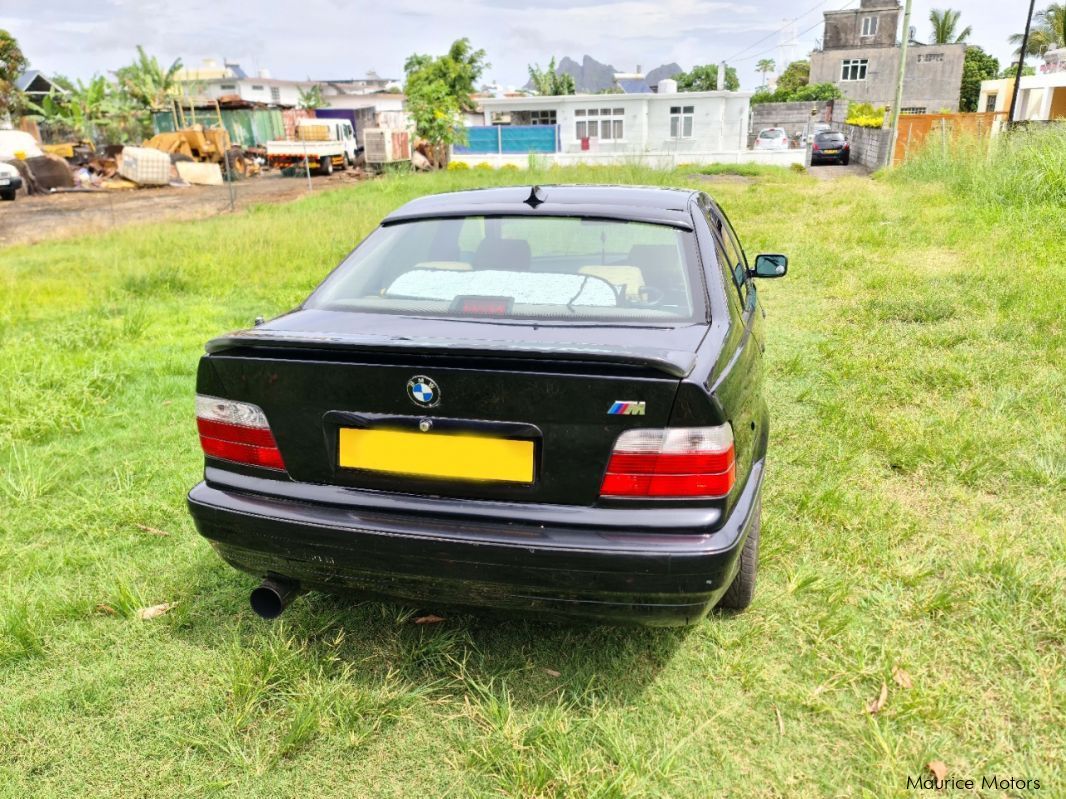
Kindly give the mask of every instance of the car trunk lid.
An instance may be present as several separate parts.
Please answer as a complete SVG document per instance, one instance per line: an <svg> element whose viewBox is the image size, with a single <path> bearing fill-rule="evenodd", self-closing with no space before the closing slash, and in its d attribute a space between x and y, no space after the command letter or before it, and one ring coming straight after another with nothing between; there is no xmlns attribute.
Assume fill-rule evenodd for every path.
<svg viewBox="0 0 1066 799"><path fill-rule="evenodd" d="M269 324L211 341L205 361L220 389L231 398L258 404L267 415L290 477L299 481L417 494L567 504L594 504L614 441L626 428L667 426L679 382L690 370L706 325L640 328L637 348L619 343L637 338L632 327L492 324L315 310L296 312ZM452 438L442 443L439 436L460 436L474 447L455 451L457 458L473 459L476 477L430 476L430 461L447 464ZM528 448L492 449L500 441L532 442ZM521 458L532 458L530 479L522 477ZM412 381L425 380L432 392L411 389ZM386 431L390 436L366 435L357 431ZM432 401L420 406L415 394ZM353 447L363 447L353 461Z"/></svg>

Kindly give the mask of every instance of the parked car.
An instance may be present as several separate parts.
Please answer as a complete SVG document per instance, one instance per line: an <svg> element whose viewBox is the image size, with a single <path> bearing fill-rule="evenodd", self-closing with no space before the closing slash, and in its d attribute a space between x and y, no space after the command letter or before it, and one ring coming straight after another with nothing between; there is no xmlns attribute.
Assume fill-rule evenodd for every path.
<svg viewBox="0 0 1066 799"><path fill-rule="evenodd" d="M806 146L810 137L812 138L823 131L832 129L830 123L820 122L810 124L809 129L797 134L797 136L802 146Z"/></svg>
<svg viewBox="0 0 1066 799"><path fill-rule="evenodd" d="M16 167L8 163L0 161L0 199L7 201L12 201L16 199L17 190L21 188L23 182L20 174Z"/></svg>
<svg viewBox="0 0 1066 799"><path fill-rule="evenodd" d="M850 146L844 134L838 131L829 130L818 133L814 136L811 148L811 164L832 163L847 165L850 161Z"/></svg>
<svg viewBox="0 0 1066 799"><path fill-rule="evenodd" d="M749 262L726 215L708 195L694 191L635 187L553 186L469 191L422 197L393 212L293 312L208 342L197 375L197 421L205 462L204 480L190 491L187 502L198 529L230 565L266 580L250 594L252 607L262 617L275 618L301 589L355 591L407 600L523 609L650 624L693 624L715 606L744 609L754 597L769 416L763 393L763 316L754 279L785 276L787 257L768 253Z"/></svg>
<svg viewBox="0 0 1066 799"><path fill-rule="evenodd" d="M760 131L755 141L755 149L760 150L785 150L789 149L789 139L786 131L782 128L767 128Z"/></svg>

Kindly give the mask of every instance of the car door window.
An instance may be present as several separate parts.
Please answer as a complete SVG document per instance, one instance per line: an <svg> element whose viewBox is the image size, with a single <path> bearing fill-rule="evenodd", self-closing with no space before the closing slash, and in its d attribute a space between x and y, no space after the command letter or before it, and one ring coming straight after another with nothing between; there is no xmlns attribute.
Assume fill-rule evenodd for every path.
<svg viewBox="0 0 1066 799"><path fill-rule="evenodd" d="M747 267L743 252L733 234L727 219L716 209L712 207L705 207L704 212L716 239L716 246L721 248L723 261L734 285L742 305L747 302Z"/></svg>

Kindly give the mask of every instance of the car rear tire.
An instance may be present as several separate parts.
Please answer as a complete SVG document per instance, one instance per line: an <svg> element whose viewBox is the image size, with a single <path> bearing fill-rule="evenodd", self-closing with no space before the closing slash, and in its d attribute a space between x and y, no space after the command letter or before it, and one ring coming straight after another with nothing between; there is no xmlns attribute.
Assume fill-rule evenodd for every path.
<svg viewBox="0 0 1066 799"><path fill-rule="evenodd" d="M14 201L16 198L16 194L15 190L4 191L1 195L0 193L0 198L5 201Z"/></svg>
<svg viewBox="0 0 1066 799"><path fill-rule="evenodd" d="M850 154L843 157L842 162L841 160L842 165L849 165L850 161Z"/></svg>
<svg viewBox="0 0 1066 799"><path fill-rule="evenodd" d="M332 157L326 156L319 159L319 170L321 174L328 176L333 174L333 164Z"/></svg>
<svg viewBox="0 0 1066 799"><path fill-rule="evenodd" d="M741 553L739 568L733 581L717 604L718 608L740 611L748 608L754 599L757 570L759 541L761 525L761 496L753 510L754 520Z"/></svg>

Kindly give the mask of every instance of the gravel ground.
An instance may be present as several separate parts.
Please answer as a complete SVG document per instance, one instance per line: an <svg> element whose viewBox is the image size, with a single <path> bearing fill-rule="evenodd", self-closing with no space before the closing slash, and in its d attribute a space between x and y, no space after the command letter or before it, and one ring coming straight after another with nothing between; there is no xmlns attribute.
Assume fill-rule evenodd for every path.
<svg viewBox="0 0 1066 799"><path fill-rule="evenodd" d="M208 217L230 212L230 191L228 186L189 186L82 192L69 192L30 196L20 193L15 202L0 202L0 246L28 243L104 230L125 225L170 219L192 219ZM233 184L236 210L240 210L252 204L282 202L298 198L308 192L307 178L284 177L278 172L271 171ZM312 191L327 190L347 185L366 176L356 172L336 172L330 177L312 175Z"/></svg>

